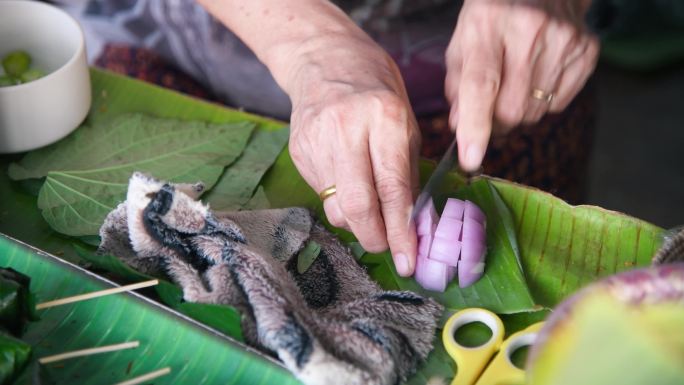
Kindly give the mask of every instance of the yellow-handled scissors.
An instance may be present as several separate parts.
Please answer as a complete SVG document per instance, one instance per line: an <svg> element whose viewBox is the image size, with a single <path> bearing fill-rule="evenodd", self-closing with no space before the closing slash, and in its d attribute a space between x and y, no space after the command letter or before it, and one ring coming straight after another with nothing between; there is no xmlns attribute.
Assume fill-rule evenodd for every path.
<svg viewBox="0 0 684 385"><path fill-rule="evenodd" d="M519 348L533 344L537 337L537 333L543 325L543 321L536 323L523 330L512 335L504 341L503 338L505 333L503 323L497 315L485 309L477 308L468 308L453 314L448 320L443 328L442 339L447 352L457 364L457 372L450 385L502 385L525 384L525 371L514 365L510 358L511 354ZM491 338L484 344L474 347L465 347L458 343L454 337L455 331L462 326L474 322L480 322L486 325L492 332ZM492 359L493 354L497 355Z"/></svg>

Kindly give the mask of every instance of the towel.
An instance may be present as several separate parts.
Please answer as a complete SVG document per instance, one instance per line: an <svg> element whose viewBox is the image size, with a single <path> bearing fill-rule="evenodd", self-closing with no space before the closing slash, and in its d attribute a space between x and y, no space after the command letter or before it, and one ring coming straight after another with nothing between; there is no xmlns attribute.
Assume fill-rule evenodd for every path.
<svg viewBox="0 0 684 385"><path fill-rule="evenodd" d="M306 208L290 208L254 211L215 212L197 200L204 190L202 184L170 184L136 172L130 179L126 201L117 206L107 217L100 231L101 240L100 253L114 255L141 272L169 278L182 287L185 301L232 305L240 311L242 331L247 343L279 358L292 373L305 384L394 384L404 381L427 356L431 349L442 307L432 299L406 291L384 291L371 279L345 246L319 223ZM297 267L297 255L310 241L320 245L320 253L307 270L300 274Z"/></svg>

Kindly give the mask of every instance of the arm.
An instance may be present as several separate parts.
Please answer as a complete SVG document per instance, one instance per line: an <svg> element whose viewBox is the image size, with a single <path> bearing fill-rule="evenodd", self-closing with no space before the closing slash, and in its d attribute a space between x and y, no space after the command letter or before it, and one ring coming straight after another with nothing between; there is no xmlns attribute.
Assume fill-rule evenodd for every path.
<svg viewBox="0 0 684 385"><path fill-rule="evenodd" d="M202 5L239 36L268 68L292 101L291 133L289 149L295 165L308 184L317 192L335 184L338 192L324 201L325 212L331 224L351 230L367 251L377 252L390 248L399 274L406 276L412 274L415 265L416 235L409 218L418 179L417 158L420 136L399 71L392 59L340 10L326 0L268 0L238 1L201 0Z"/></svg>

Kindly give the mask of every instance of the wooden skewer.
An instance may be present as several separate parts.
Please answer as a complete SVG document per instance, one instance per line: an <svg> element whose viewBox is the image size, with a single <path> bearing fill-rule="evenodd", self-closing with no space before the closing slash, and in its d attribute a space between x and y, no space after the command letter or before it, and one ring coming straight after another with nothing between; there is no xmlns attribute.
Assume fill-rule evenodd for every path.
<svg viewBox="0 0 684 385"><path fill-rule="evenodd" d="M139 340L130 342L85 349L73 351L45 357L38 359L39 363L45 364L77 357L109 352L121 350L125 349L136 348L139 346Z"/></svg>
<svg viewBox="0 0 684 385"><path fill-rule="evenodd" d="M158 281L156 278L152 280L146 281L128 285L93 292L44 302L36 305L36 310L62 305L66 304L90 299L122 292L129 291L151 286L157 285Z"/></svg>
<svg viewBox="0 0 684 385"><path fill-rule="evenodd" d="M126 381L120 382L114 385L134 385L138 384L169 374L171 371L170 367L166 367L143 375L142 375Z"/></svg>

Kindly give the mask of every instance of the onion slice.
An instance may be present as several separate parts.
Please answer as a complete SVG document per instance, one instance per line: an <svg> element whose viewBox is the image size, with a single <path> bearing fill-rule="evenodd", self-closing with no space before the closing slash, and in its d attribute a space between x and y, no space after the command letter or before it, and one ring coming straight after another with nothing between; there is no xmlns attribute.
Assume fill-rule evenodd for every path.
<svg viewBox="0 0 684 385"><path fill-rule="evenodd" d="M424 289L436 291L444 291L451 280L458 274L460 287L466 287L477 281L483 274L485 265L484 260L486 252L486 245L485 216L481 209L471 202L448 198L440 219L431 198L415 219L418 238L418 255L416 263L415 279Z"/></svg>

